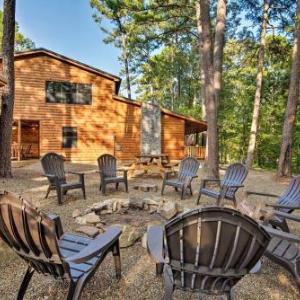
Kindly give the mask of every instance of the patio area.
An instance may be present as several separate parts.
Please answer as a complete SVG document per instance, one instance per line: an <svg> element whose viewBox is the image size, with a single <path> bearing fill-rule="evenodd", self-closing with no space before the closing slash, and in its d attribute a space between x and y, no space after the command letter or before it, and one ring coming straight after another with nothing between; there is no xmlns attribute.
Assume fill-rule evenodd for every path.
<svg viewBox="0 0 300 300"><path fill-rule="evenodd" d="M47 188L47 179L43 177L39 161L33 160L32 161L14 162L14 178L0 181L0 188L17 193L32 201L39 207L48 212L52 212L60 215L65 231L73 231L79 227L72 215L75 209L84 210L95 202L99 202L112 198L118 198L122 199L130 197L142 198L147 197L160 197L161 178L148 176L129 179L129 194L125 193L121 185L118 192L112 187L107 189L107 195L103 196L99 190L99 175L94 172L96 165L85 163L79 164L69 163L65 164L69 171L81 171L86 173L86 186L87 200L82 199L81 191L71 191L66 197L65 203L59 207L55 192L51 193L48 199L44 199ZM84 289L81 299L161 299L163 292L163 278L155 276L155 265L148 255L146 249L142 247L142 243L139 239L132 247L121 248L122 277L119 283L115 278L112 256L108 255L94 276ZM237 285L234 289L236 299L299 299L300 295L294 279L286 270L264 257L262 271L258 274L246 275ZM24 262L15 255L4 243L0 240L0 280L1 284L0 289L1 299L11 299L15 296L16 290L26 269ZM64 299L67 292L67 284L39 274L35 274L29 286L25 299ZM109 214L102 217L106 225L122 223L127 223L136 227L146 233L147 224L151 222L166 222L159 214L141 210L130 210L126 213ZM286 188L288 182L275 182L274 173L263 171L251 171L246 181L246 189L279 194ZM182 209L195 207L200 181L203 176L204 171L200 168L199 177L192 183L194 195L181 201L179 194L169 187L165 189L164 199L174 201L180 205ZM158 192L145 192L134 189L134 186L143 183L159 185ZM173 299L200 299L198 295L175 291ZM275 202L272 198L250 197L255 204ZM201 205L215 204L215 200L202 196ZM210 296L201 294L201 299L222 299L222 296ZM291 227L293 232L300 233L300 227ZM242 193L238 192L238 200L242 198ZM230 201L225 203L231 205Z"/></svg>

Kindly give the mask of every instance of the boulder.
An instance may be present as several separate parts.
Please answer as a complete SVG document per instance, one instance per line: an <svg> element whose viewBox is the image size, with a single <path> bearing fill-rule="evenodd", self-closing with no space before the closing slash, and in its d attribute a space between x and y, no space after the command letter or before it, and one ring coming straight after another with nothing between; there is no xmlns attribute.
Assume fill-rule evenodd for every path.
<svg viewBox="0 0 300 300"><path fill-rule="evenodd" d="M142 199L135 197L130 197L129 200L129 208L138 209L143 210L144 206L144 204L143 199Z"/></svg>
<svg viewBox="0 0 300 300"><path fill-rule="evenodd" d="M165 202L160 208L158 212L162 215L161 216L168 220L172 218L178 213L176 205L176 203L170 202Z"/></svg>
<svg viewBox="0 0 300 300"><path fill-rule="evenodd" d="M75 209L72 213L72 217L75 218L80 216L81 215L81 211L79 209Z"/></svg>
<svg viewBox="0 0 300 300"><path fill-rule="evenodd" d="M141 183L141 184L136 185L135 184L134 189L139 190L145 192L157 192L158 188L158 186L154 184Z"/></svg>
<svg viewBox="0 0 300 300"><path fill-rule="evenodd" d="M93 238L99 234L99 229L96 228L91 226L81 226L75 230L76 232L85 234L86 235Z"/></svg>
<svg viewBox="0 0 300 300"><path fill-rule="evenodd" d="M84 216L85 220L86 218L86 223L91 224L96 224L100 222L101 222L101 221L100 217L93 212L91 213L90 213Z"/></svg>
<svg viewBox="0 0 300 300"><path fill-rule="evenodd" d="M122 231L122 233L119 240L120 242L120 247L123 248L129 247L133 245L142 235L142 233L139 229L139 228L132 226L128 224L115 224L113 225L119 227Z"/></svg>
<svg viewBox="0 0 300 300"><path fill-rule="evenodd" d="M87 223L86 220L85 216L78 216L80 217L76 217L75 221L77 224L84 225Z"/></svg>

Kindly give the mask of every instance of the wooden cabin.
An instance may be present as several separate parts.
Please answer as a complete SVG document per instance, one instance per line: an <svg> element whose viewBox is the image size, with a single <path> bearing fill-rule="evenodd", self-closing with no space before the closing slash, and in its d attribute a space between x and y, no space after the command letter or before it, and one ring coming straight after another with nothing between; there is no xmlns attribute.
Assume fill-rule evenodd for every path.
<svg viewBox="0 0 300 300"><path fill-rule="evenodd" d="M38 158L48 152L52 151L63 154L67 159L74 161L95 161L98 156L104 153L110 153L122 160L131 160L141 153L141 128L143 103L127 99L118 95L121 79L116 76L43 48L32 50L15 54L15 77L16 83L13 134L14 157L21 159L30 152L30 156ZM191 152L191 146L185 147L186 134L206 132L206 122L182 116L161 108L161 127L160 131L161 151L168 155L170 159L180 159ZM203 147L199 147L192 150L199 156L204 157Z"/></svg>

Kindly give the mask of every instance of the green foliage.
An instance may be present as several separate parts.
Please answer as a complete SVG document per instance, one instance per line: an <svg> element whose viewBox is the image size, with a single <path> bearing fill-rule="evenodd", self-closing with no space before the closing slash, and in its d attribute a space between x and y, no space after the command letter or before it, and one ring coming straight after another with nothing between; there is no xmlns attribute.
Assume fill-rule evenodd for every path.
<svg viewBox="0 0 300 300"><path fill-rule="evenodd" d="M35 48L35 46L34 42L30 39L25 37L19 30L19 26L20 25L16 24L15 37L15 50L17 51L21 51ZM3 30L3 25L2 21L3 17L3 13L0 9L0 41L3 41L2 40ZM2 50L2 46L1 42L0 42L0 53Z"/></svg>

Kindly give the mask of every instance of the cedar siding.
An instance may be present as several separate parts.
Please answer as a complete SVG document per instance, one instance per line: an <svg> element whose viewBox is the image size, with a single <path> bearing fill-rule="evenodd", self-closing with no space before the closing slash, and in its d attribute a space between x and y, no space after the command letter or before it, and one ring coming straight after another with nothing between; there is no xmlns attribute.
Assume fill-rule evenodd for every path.
<svg viewBox="0 0 300 300"><path fill-rule="evenodd" d="M21 135L17 129L13 133L13 142L20 141L24 144L30 144L36 157L41 156L49 152L54 152L64 155L68 160L79 161L95 161L101 154L109 153L122 160L132 160L140 153L141 103L137 101L131 101L123 97L116 95L120 85L120 79L115 76L81 63L44 49L37 49L15 55L15 86L14 125L22 128ZM189 119L191 124L206 129L206 123L180 116L162 109L162 152L166 153L170 159L180 159L184 157L186 125ZM58 81L92 85L92 105L55 103L46 103L46 81ZM77 148L63 148L63 127L75 127L77 134ZM35 136L27 136L32 129L28 128L30 121L34 126Z"/></svg>

